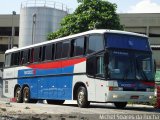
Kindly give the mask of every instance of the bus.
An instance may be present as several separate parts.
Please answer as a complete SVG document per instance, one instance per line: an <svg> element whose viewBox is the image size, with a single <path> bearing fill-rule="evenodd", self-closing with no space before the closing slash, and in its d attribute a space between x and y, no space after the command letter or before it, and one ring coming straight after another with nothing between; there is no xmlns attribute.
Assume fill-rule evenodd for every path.
<svg viewBox="0 0 160 120"><path fill-rule="evenodd" d="M101 30L92 30L65 37L28 46L20 48L13 48L5 52L5 62L3 70L3 95L10 98L15 98L17 103L34 103L38 100L46 100L50 104L63 104L65 100L76 100L79 107L83 108L89 106L91 102L109 103L113 103L116 108L125 108L128 102L132 101L135 102L148 102L153 98L155 85L155 66L151 48L147 36L135 33L123 31L99 29Z"/></svg>

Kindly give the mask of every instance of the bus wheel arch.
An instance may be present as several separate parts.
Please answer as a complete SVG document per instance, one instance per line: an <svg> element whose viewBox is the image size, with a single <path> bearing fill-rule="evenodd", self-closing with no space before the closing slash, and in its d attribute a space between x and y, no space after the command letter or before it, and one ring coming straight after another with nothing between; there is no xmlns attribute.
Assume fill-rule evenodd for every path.
<svg viewBox="0 0 160 120"><path fill-rule="evenodd" d="M77 103L79 107L84 108L89 106L90 102L88 100L88 93L87 88L84 83L76 83L75 87L74 88L74 100L77 100Z"/></svg>
<svg viewBox="0 0 160 120"><path fill-rule="evenodd" d="M23 102L22 97L22 90L20 85L18 84L16 84L14 88L14 98L15 98L17 103L22 103Z"/></svg>
<svg viewBox="0 0 160 120"><path fill-rule="evenodd" d="M84 83L80 82L77 82L74 87L73 92L73 100L77 100L77 96L78 88L82 86L86 88L87 89ZM88 95L88 94L87 93L87 95Z"/></svg>

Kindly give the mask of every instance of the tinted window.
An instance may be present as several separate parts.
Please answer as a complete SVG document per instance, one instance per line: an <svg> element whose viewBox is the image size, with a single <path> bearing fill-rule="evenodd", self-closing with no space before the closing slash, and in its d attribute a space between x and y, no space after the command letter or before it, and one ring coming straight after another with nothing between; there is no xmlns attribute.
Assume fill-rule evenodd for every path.
<svg viewBox="0 0 160 120"><path fill-rule="evenodd" d="M91 35L89 38L88 52L89 53L91 53L99 51L104 49L104 44L102 35Z"/></svg>
<svg viewBox="0 0 160 120"><path fill-rule="evenodd" d="M70 41L65 41L67 42L63 42L62 53L62 58L64 58L68 57L68 55L70 48Z"/></svg>
<svg viewBox="0 0 160 120"><path fill-rule="evenodd" d="M17 53L12 53L11 58L11 66L18 65L19 65L20 52L15 52Z"/></svg>
<svg viewBox="0 0 160 120"><path fill-rule="evenodd" d="M55 59L60 59L61 58L62 48L62 43L58 43L57 42L56 47Z"/></svg>
<svg viewBox="0 0 160 120"><path fill-rule="evenodd" d="M21 55L19 56L21 56L20 60L20 64L25 64L29 62L29 58L28 60L29 56L29 50L23 50L22 52L21 50Z"/></svg>
<svg viewBox="0 0 160 120"><path fill-rule="evenodd" d="M52 60L53 59L54 51L54 45L50 44L51 45L47 45L43 47L43 55L42 59L45 60Z"/></svg>
<svg viewBox="0 0 160 120"><path fill-rule="evenodd" d="M34 49L34 62L38 62L41 61L41 47L38 47Z"/></svg>
<svg viewBox="0 0 160 120"><path fill-rule="evenodd" d="M78 38L71 41L71 51L70 55L71 57L76 56L84 55L85 49L85 41L84 37L80 37L82 38Z"/></svg>

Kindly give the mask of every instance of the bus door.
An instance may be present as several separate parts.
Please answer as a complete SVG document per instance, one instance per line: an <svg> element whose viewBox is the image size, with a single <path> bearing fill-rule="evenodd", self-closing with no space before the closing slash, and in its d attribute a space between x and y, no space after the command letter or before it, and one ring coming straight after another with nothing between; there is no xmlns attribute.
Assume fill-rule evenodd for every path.
<svg viewBox="0 0 160 120"><path fill-rule="evenodd" d="M93 85L94 82L94 90L91 91L94 91L95 101L99 101L104 102L105 100L105 96L107 89L106 85L107 83L105 79L104 66L104 59L103 55L94 55L96 56L92 56L87 59L87 74L90 79L91 79Z"/></svg>
<svg viewBox="0 0 160 120"><path fill-rule="evenodd" d="M104 57L103 55L100 55L96 56L96 69L95 74L96 72L95 77L95 89L96 93L95 91L96 97L96 101L105 102L106 97L107 93L106 94L107 88L107 83L105 77L105 70L104 65L105 67L104 62Z"/></svg>

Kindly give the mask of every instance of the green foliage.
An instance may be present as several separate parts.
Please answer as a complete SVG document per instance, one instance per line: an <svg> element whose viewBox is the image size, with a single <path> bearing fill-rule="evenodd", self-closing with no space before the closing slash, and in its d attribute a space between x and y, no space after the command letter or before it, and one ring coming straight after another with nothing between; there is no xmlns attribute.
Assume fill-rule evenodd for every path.
<svg viewBox="0 0 160 120"><path fill-rule="evenodd" d="M123 28L120 24L119 16L116 13L116 8L117 8L116 4L113 4L107 1L99 0L77 0L78 2L79 3L80 3L78 7L73 14L67 15L61 22L61 28L57 31L48 35L48 40L53 39L69 35L94 29L115 29L122 30Z"/></svg>

